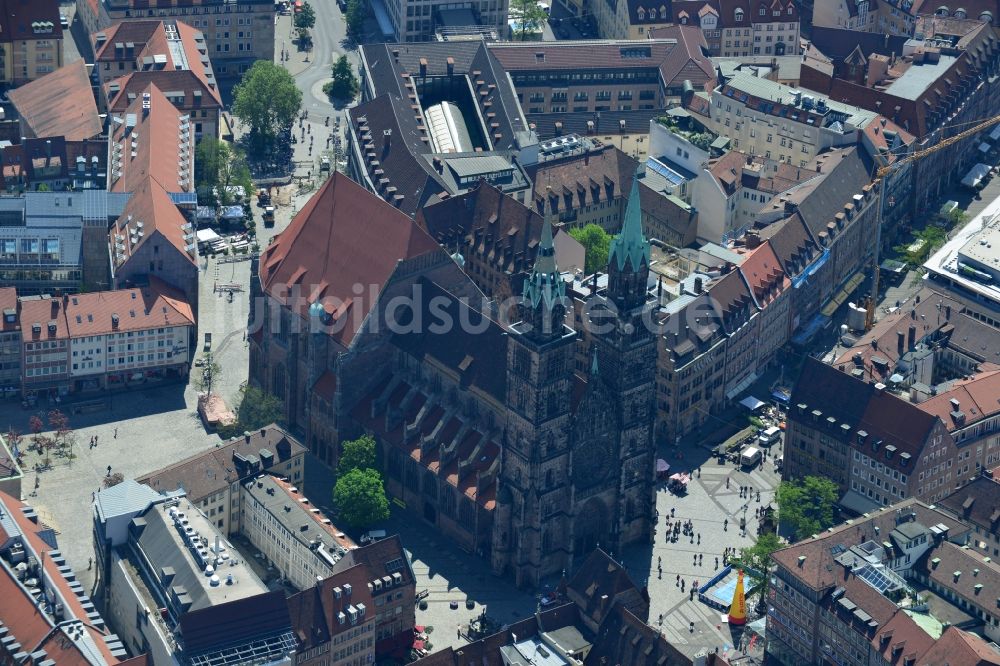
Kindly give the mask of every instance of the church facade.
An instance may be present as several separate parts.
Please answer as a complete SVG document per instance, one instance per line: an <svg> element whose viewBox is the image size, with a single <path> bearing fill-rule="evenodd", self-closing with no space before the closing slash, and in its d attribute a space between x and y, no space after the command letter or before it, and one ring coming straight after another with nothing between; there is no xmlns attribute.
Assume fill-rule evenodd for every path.
<svg viewBox="0 0 1000 666"><path fill-rule="evenodd" d="M404 214L336 174L262 256L255 286L258 325L251 335L251 382L283 399L289 423L324 461L335 466L340 442L370 432L377 440L388 492L401 504L465 548L488 559L497 575L511 575L517 585L530 586L579 564L596 546L615 554L630 543L649 541L654 525L655 332L646 323L650 246L642 234L638 187L633 187L623 228L610 249L608 288L591 297L590 371L579 374L573 361L583 337L569 325L573 314L555 258L551 225L545 224L512 321L501 325L494 307L444 251ZM358 283L377 282L366 304L350 298ZM288 380L289 356L296 354L295 382ZM359 253L363 262L345 259Z"/></svg>

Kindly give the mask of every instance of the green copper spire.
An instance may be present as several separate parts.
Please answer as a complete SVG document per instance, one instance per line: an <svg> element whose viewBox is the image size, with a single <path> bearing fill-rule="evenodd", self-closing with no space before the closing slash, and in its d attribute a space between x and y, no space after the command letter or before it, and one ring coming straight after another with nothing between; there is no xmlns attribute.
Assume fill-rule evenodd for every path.
<svg viewBox="0 0 1000 666"><path fill-rule="evenodd" d="M596 377L599 373L598 359L596 345L593 350L592 359L591 372L591 376Z"/></svg>
<svg viewBox="0 0 1000 666"><path fill-rule="evenodd" d="M638 175L635 173L625 215L625 219L620 232L611 242L609 258L609 267L613 262L619 271L625 270L626 262L631 261L631 270L638 269L643 260L649 265L651 256L651 247L642 230Z"/></svg>
<svg viewBox="0 0 1000 666"><path fill-rule="evenodd" d="M543 300L547 308L551 307L555 302L565 297L565 284L560 276L556 262L552 231L550 221L547 217L543 223L536 257L532 272L525 281L524 288L524 298L533 307L537 307Z"/></svg>

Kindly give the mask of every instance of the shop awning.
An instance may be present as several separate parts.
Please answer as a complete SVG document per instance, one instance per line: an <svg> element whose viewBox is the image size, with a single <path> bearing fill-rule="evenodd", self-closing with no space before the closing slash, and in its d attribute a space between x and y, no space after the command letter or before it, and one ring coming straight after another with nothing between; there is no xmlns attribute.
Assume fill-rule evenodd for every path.
<svg viewBox="0 0 1000 666"><path fill-rule="evenodd" d="M749 411L754 412L765 406L765 403L753 396L748 396L740 401L740 405L748 409Z"/></svg>
<svg viewBox="0 0 1000 666"><path fill-rule="evenodd" d="M987 165L982 163L978 163L970 169L970 170L962 180L961 184L967 187L974 188L989 174L991 168Z"/></svg>
<svg viewBox="0 0 1000 666"><path fill-rule="evenodd" d="M757 378L757 372L752 372L726 393L726 399L731 400L748 388Z"/></svg>
<svg viewBox="0 0 1000 666"><path fill-rule="evenodd" d="M836 311L847 299L850 295L865 279L863 274L857 272L848 279L843 288L834 295L821 311L821 314L826 317L831 317Z"/></svg>

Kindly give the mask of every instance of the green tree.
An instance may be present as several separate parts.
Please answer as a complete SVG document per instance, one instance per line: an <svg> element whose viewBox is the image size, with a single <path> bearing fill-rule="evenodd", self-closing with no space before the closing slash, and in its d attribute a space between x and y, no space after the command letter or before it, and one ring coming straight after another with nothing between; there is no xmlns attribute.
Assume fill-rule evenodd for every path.
<svg viewBox="0 0 1000 666"><path fill-rule="evenodd" d="M301 30L310 30L315 26L316 18L315 12L311 5L307 2L304 2L299 12L295 14L293 21L294 27Z"/></svg>
<svg viewBox="0 0 1000 666"><path fill-rule="evenodd" d="M833 525L834 519L834 509L838 495L838 488L835 482L827 478L815 476L808 476L800 481L783 481L778 488L776 499L779 509L779 518L793 527L796 539L800 540L817 533Z"/></svg>
<svg viewBox="0 0 1000 666"><path fill-rule="evenodd" d="M355 38L361 35L366 15L366 10L362 0L348 0L347 7L344 16L347 27L348 34Z"/></svg>
<svg viewBox="0 0 1000 666"><path fill-rule="evenodd" d="M324 93L331 97L347 101L353 100L357 93L359 88L359 81L355 76L350 62L345 55L341 55L336 61L332 68L332 80L324 85Z"/></svg>
<svg viewBox="0 0 1000 666"><path fill-rule="evenodd" d="M354 470L377 470L376 445L375 440L369 435L365 435L360 438L343 443L337 469L338 476L344 476Z"/></svg>
<svg viewBox="0 0 1000 666"><path fill-rule="evenodd" d="M585 250L585 273L589 275L605 269L607 265L612 237L602 228L595 224L589 224L584 227L569 230L572 237L582 244Z"/></svg>
<svg viewBox="0 0 1000 666"><path fill-rule="evenodd" d="M266 150L278 133L290 127L297 117L302 101L302 93L297 87L290 73L284 68L269 61L258 60L244 75L240 83L235 87L232 111L235 116L249 126L251 142L255 152Z"/></svg>
<svg viewBox="0 0 1000 666"><path fill-rule="evenodd" d="M246 431L257 430L272 423L283 424L285 415L282 401L276 396L253 386L246 385L241 389L239 404L236 415L240 431Z"/></svg>
<svg viewBox="0 0 1000 666"><path fill-rule="evenodd" d="M363 470L354 469L338 479L333 491L333 501L338 510L340 519L349 526L357 528L387 519L389 515L389 503L384 490L382 479L377 471L370 469Z"/></svg>
<svg viewBox="0 0 1000 666"><path fill-rule="evenodd" d="M511 0L509 7L509 18L517 23L516 40L525 41L526 35L540 32L542 25L548 20L548 15L537 0Z"/></svg>
<svg viewBox="0 0 1000 666"><path fill-rule="evenodd" d="M752 584L746 596L758 595L758 601L766 599L772 554L784 546L777 535L771 532L762 533L753 546L741 549L739 556L735 564L748 573L752 580Z"/></svg>
<svg viewBox="0 0 1000 666"><path fill-rule="evenodd" d="M194 368L194 385L198 391L211 394L214 380L217 380L222 373L222 368L214 359L212 352L206 352L204 356L204 366L201 368Z"/></svg>
<svg viewBox="0 0 1000 666"><path fill-rule="evenodd" d="M196 148L195 165L196 185L200 195L205 200L219 203L223 205L231 205L235 199L232 188L243 187L245 197L251 196L254 188L249 166L243 151L227 142L206 136L199 141Z"/></svg>

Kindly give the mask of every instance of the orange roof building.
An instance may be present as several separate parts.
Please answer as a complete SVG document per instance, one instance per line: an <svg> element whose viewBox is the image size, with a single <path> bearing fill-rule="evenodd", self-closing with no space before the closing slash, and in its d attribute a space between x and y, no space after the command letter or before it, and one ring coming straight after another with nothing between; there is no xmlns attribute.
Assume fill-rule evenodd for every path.
<svg viewBox="0 0 1000 666"><path fill-rule="evenodd" d="M57 545L55 533L40 521L33 508L0 491L0 629L5 637L0 646L0 661L18 664L29 658L36 663L52 663L61 666L109 666L115 664L146 664L145 656L130 660L120 639L109 631L102 617L97 613L83 588L78 584Z"/></svg>
<svg viewBox="0 0 1000 666"><path fill-rule="evenodd" d="M10 91L9 97L19 115L21 135L28 138L62 137L70 141L80 141L97 137L101 134L102 128L86 65L82 59L78 59L34 81Z"/></svg>

